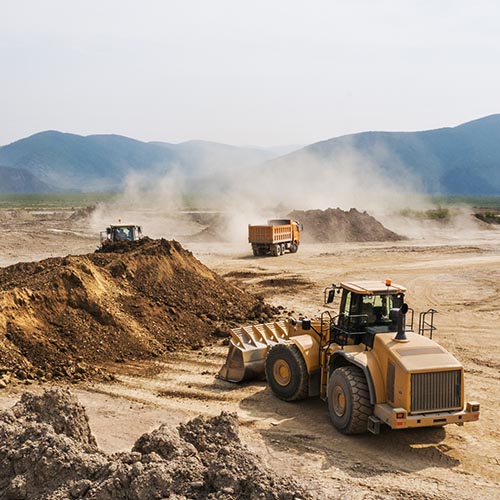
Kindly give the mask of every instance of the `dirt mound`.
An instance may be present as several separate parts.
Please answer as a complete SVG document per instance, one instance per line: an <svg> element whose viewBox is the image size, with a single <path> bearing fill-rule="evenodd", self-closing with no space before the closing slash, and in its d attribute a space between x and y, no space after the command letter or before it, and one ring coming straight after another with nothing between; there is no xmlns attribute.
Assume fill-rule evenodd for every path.
<svg viewBox="0 0 500 500"><path fill-rule="evenodd" d="M288 216L301 222L304 226L303 241L323 243L338 242L388 241L404 240L406 238L395 233L387 229L373 217L366 212L360 212L353 207L348 211L344 211L338 208L336 209L329 208L325 210L292 211Z"/></svg>
<svg viewBox="0 0 500 500"><path fill-rule="evenodd" d="M210 217L199 217L198 213L196 218L193 215L193 220L201 224L207 226L197 233L183 239L187 241L200 242L226 242L230 241L230 234L229 225L230 221L227 215L217 213L219 214L211 214Z"/></svg>
<svg viewBox="0 0 500 500"><path fill-rule="evenodd" d="M39 396L24 394L18 404L0 414L0 498L19 499L92 499L109 500L119 498L131 500L143 500L155 498L227 500L238 499L297 500L310 497L294 481L274 475L264 467L261 460L240 443L237 416L223 412L220 416L208 419L200 417L179 426L177 433L164 425L137 440L131 452L108 455L99 450L91 433L84 409L67 390L52 389Z"/></svg>
<svg viewBox="0 0 500 500"><path fill-rule="evenodd" d="M96 365L104 362L157 357L169 351L185 348L199 348L214 336L220 336L221 332L248 320L267 321L276 311L255 297L240 290L206 267L176 241L145 239L135 242L122 242L92 254L49 259L38 262L17 264L0 270L0 375L0 385L5 384L12 374L20 379L45 378L62 378L82 379L100 372Z"/></svg>

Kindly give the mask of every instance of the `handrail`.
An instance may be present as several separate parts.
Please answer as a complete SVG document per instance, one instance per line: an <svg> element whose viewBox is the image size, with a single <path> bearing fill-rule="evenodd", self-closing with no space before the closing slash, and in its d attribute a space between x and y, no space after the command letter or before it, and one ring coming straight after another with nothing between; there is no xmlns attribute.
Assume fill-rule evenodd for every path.
<svg viewBox="0 0 500 500"><path fill-rule="evenodd" d="M419 326L418 333L421 335L425 335L426 332L429 332L429 338L432 339L433 332L438 328L434 324L434 314L439 312L436 310L431 308L424 312L421 312L419 316ZM430 315L430 321L427 320L427 315Z"/></svg>

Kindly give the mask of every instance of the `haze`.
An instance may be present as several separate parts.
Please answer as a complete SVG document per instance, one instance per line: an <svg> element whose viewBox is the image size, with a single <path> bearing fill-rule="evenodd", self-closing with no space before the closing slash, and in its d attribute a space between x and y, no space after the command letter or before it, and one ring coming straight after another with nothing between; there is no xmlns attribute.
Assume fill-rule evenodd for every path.
<svg viewBox="0 0 500 500"><path fill-rule="evenodd" d="M500 85L500 34L498 27L500 4L493 1L413 2L392 0L343 2L321 1L159 1L90 0L82 1L44 0L3 1L0 19L0 65L2 71L0 101L0 144L5 144L42 130L53 129L80 134L115 133L143 140L181 141L199 139L235 144L279 145L305 144L348 133L370 130L420 130L454 125L499 111L498 92Z"/></svg>

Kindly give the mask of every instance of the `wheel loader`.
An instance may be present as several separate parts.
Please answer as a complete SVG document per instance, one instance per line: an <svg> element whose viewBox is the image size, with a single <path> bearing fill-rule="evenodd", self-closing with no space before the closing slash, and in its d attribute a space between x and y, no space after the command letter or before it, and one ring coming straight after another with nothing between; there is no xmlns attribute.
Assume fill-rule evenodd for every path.
<svg viewBox="0 0 500 500"><path fill-rule="evenodd" d="M114 243L118 241L135 241L143 238L141 226L136 225L132 224L123 224L120 220L119 224L110 225L105 231L101 231L100 236L100 246L101 248L107 245Z"/></svg>
<svg viewBox="0 0 500 500"><path fill-rule="evenodd" d="M294 401L317 395L327 402L330 416L334 426L343 434L358 434L368 431L378 435L382 426L398 429L456 424L478 420L481 406L475 401L464 402L464 369L458 360L432 339L435 310L431 309L419 315L418 330L413 332L414 312L404 301L406 288L387 280L379 282L371 281L347 282L325 288L325 303L333 304L335 295L340 295L339 313L335 315L326 310L317 321L304 318L249 326L232 330L229 350L226 361L218 374L221 379L237 383L254 378L265 377L273 393L282 400Z"/></svg>

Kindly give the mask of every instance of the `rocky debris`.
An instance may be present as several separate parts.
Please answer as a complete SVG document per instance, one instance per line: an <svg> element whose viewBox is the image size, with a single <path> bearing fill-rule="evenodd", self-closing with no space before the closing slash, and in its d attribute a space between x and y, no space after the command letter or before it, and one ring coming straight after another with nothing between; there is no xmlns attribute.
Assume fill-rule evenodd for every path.
<svg viewBox="0 0 500 500"><path fill-rule="evenodd" d="M47 259L39 262L22 263L0 269L0 388L8 383L12 376L28 384L35 380L66 379L77 380L107 376L99 365L106 362L154 358L179 349L198 349L221 336L221 332L249 321L268 322L278 311L258 298L235 287L200 262L177 242L145 238L135 242L118 242L92 254Z"/></svg>
<svg viewBox="0 0 500 500"><path fill-rule="evenodd" d="M9 410L0 412L0 498L21 500L36 498L41 500L84 499L110 500L120 498L131 500L147 500L157 498L208 500L294 500L312 498L292 480L278 476L266 468L259 457L251 453L239 440L237 415L224 412L213 418L197 417L173 430L164 425L138 439L130 452L107 455L99 450L91 433L83 407L66 389L48 389L42 395L24 394L19 402Z"/></svg>
<svg viewBox="0 0 500 500"><path fill-rule="evenodd" d="M403 240L407 239L387 229L378 221L366 212L360 212L352 207L348 212L337 208L335 209L329 208L325 210L311 210L301 211L297 210L288 214L288 217L300 221L304 227L304 231L302 236L302 240L308 242L326 243L337 242L391 241Z"/></svg>

